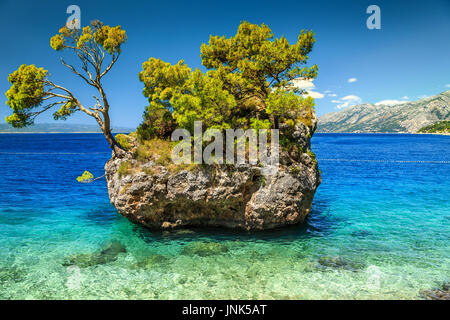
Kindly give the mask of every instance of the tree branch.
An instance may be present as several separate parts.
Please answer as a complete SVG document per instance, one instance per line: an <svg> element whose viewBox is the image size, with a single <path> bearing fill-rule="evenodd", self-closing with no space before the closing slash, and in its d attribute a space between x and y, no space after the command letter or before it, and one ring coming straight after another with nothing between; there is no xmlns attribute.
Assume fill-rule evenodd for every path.
<svg viewBox="0 0 450 320"><path fill-rule="evenodd" d="M68 68L74 73L79 76L86 82L90 85L92 86L96 86L95 85L93 81L92 82L76 70L73 66L68 64L61 58L61 63ZM88 73L90 76L89 72Z"/></svg>
<svg viewBox="0 0 450 320"><path fill-rule="evenodd" d="M112 60L111 62L105 70L101 73L99 78L101 79L103 76L107 74L118 59L120 55L120 53L118 53L117 56L114 54L113 55Z"/></svg>

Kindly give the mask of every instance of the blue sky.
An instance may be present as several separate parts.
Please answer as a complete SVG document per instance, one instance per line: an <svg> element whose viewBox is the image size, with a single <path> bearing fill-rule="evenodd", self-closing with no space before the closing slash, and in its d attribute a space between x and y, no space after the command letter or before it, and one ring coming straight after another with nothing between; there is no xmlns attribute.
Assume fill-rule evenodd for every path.
<svg viewBox="0 0 450 320"><path fill-rule="evenodd" d="M192 68L201 67L200 44L208 41L210 35L234 35L240 22L244 20L254 23L265 23L271 27L276 37L283 35L293 43L302 28L315 30L316 44L310 57L310 63L319 65L319 74L311 91L320 99L316 99L316 109L318 116L357 103L375 103L386 100L402 101L415 100L423 96L434 95L450 89L450 0L417 1L413 0L367 1L363 0L303 1L175 1L78 1L34 1L0 0L0 29L2 33L2 49L0 53L0 88L3 93L9 88L7 76L23 63L41 66L50 71L52 80L69 88L87 105L94 102L90 89L79 79L59 63L60 54L50 49L49 40L65 22L68 16L66 9L71 3L81 7L82 26L97 18L110 25L120 25L127 31L128 39L119 62L105 79L104 83L111 105L111 117L113 126L135 127L140 121L147 102L142 93L143 84L137 79L142 63L152 57L156 57L172 63L182 59ZM381 30L370 30L366 27L367 7L374 4L381 8ZM76 114L68 123L95 123L92 119L82 114ZM10 112L3 100L0 106L0 124ZM53 121L50 113L40 117L37 122L43 123Z"/></svg>

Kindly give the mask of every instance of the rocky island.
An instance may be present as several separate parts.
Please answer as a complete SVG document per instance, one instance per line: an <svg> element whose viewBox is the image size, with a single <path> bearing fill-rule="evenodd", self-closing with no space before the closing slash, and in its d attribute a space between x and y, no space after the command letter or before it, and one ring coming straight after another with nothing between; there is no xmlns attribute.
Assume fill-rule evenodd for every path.
<svg viewBox="0 0 450 320"><path fill-rule="evenodd" d="M116 136L117 144L126 151L126 155L115 156L106 164L105 170L110 200L120 213L132 221L150 228L164 229L191 226L204 226L225 227L250 230L269 229L302 222L310 211L314 194L321 180L315 155L311 150L310 140L317 126L317 120L314 109L314 99L300 88L295 87L295 79L302 78L313 79L317 74L317 66L305 67L315 40L312 31L301 30L296 43L291 45L284 37L274 39L269 26L242 22L236 34L231 38L211 36L209 43L201 46L202 63L209 70L206 74L197 69L192 71L182 60L174 65L152 57L143 64L139 77L144 84L143 94L148 98L149 104L144 114L144 120L133 134ZM174 130L181 130L190 137L195 135L195 123L201 121L200 134L212 128L220 134L230 131L270 131L270 139L275 139L272 132L276 132L279 139L277 170L268 174L265 165L262 161L241 163L229 162L228 153L226 161L209 164L189 160L187 164L177 164L173 163ZM193 147L190 139L188 150ZM237 141L233 138L232 149ZM244 153L250 154L247 146ZM214 149L216 158L218 149Z"/></svg>
<svg viewBox="0 0 450 320"><path fill-rule="evenodd" d="M169 163L161 165L161 155L155 154L150 161L143 162L131 156L123 158L110 159L105 166L108 191L111 202L120 213L132 221L154 229L168 229L191 226L204 226L225 227L250 230L269 229L303 222L310 211L313 198L321 179L317 163L310 149L310 138L315 130L316 120L310 126L298 125L294 134L297 138L297 142L302 152L281 152L279 168L276 173L265 175L261 166L246 164L238 166L219 165L215 166L199 166L173 169Z"/></svg>
<svg viewBox="0 0 450 320"><path fill-rule="evenodd" d="M220 226L245 229L268 229L302 222L310 210L313 197L320 182L320 176L315 156L310 147L310 141L317 125L314 99L295 81L301 79L315 79L318 71L317 65L306 66L315 41L314 32L302 29L293 45L285 37L275 38L269 26L242 22L234 37L210 36L208 44L201 44L202 65L209 71L193 70L181 60L175 65L153 57L143 63L139 78L144 85L143 93L149 103L144 112L143 121L133 134L113 136L109 111L111 107L101 81L118 60L128 36L121 26L110 27L95 19L80 31L64 26L49 41L55 51L73 50L84 67L81 72L61 59L61 63L98 92L95 106L85 105L69 89L50 81L48 70L34 65L22 65L7 77L12 86L6 93L8 105L13 113L5 120L15 128L33 126L36 116L54 107L59 107L53 114L54 119L65 120L79 110L96 121L113 153L105 168L110 200L120 213L132 221L151 228L174 228L182 226ZM210 161L201 162L205 155L203 151L193 159L185 154L208 143L219 144L219 137L230 132L245 132L243 147L235 153L242 141L241 135L233 135L226 147L226 162L218 156L224 150L224 146L210 148ZM183 150L184 163L173 162L175 142L174 135L177 131L185 140ZM260 156L263 150L269 151L271 158L276 158L276 169L269 174L265 155ZM204 140L196 141L196 123L200 123L199 132L201 137L212 130L216 133ZM86 170L76 181L83 182L97 180ZM93 67L92 73L87 69L88 64ZM270 138L270 151L266 149Z"/></svg>

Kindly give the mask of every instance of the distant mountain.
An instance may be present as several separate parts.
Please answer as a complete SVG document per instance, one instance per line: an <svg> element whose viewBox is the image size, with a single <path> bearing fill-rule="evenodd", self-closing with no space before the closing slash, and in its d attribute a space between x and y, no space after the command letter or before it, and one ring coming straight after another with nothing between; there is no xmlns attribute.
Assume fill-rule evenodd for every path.
<svg viewBox="0 0 450 320"><path fill-rule="evenodd" d="M14 128L8 124L0 124L0 133L101 133L100 128L96 125L69 124L67 123L48 123L46 124L35 124L29 127L21 128ZM118 133L124 133L134 131L134 129L122 127L113 127L113 132Z"/></svg>
<svg viewBox="0 0 450 320"><path fill-rule="evenodd" d="M351 132L356 133L363 132L372 133L380 133L384 132L395 133L416 133L422 128L444 120L450 120L450 89L438 95L422 99L417 101L404 103L392 106L385 105L363 104L349 107L339 112L328 113L319 118L317 132Z"/></svg>

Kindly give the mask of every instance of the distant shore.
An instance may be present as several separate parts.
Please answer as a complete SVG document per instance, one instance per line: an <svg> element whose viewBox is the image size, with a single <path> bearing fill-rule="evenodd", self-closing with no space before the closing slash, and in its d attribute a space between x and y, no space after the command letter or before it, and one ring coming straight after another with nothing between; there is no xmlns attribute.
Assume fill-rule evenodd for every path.
<svg viewBox="0 0 450 320"><path fill-rule="evenodd" d="M417 134L424 134L427 135L425 134L439 135L443 135L450 136L450 133L414 133Z"/></svg>
<svg viewBox="0 0 450 320"><path fill-rule="evenodd" d="M321 134L387 134L406 135L441 135L450 136L450 133L423 133L403 132L316 132L314 133Z"/></svg>
<svg viewBox="0 0 450 320"><path fill-rule="evenodd" d="M28 127L20 128L14 128L10 125L5 123L0 123L0 134L42 134L52 133L53 134L60 134L67 133L76 134L85 133L89 134L98 133L102 133L98 125L82 124L53 123L34 124ZM116 134L118 133L131 132L135 130L135 129L122 126L112 126L112 132Z"/></svg>

